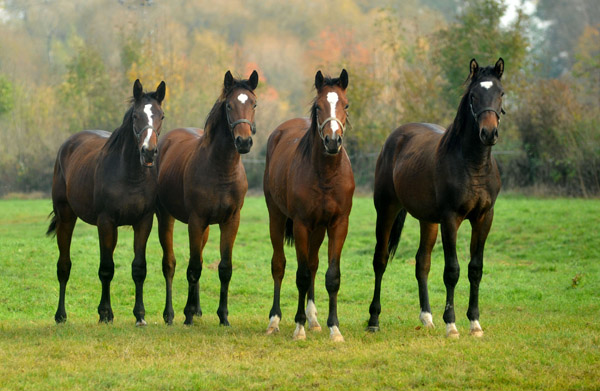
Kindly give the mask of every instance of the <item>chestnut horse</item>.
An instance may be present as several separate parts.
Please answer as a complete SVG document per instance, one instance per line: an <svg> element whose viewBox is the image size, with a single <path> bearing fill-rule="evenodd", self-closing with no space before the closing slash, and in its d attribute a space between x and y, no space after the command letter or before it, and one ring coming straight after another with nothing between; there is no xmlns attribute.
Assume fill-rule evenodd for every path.
<svg viewBox="0 0 600 391"><path fill-rule="evenodd" d="M369 331L379 330L380 298L381 280L389 259L395 254L407 212L420 221L420 243L416 256L416 278L418 283L421 312L420 321L427 327L434 327L428 297L427 281L430 268L431 252L436 240L439 223L441 227L445 264L443 279L446 287L446 302L444 316L447 337L459 337L455 324L454 292L459 276L459 265L456 253L457 230L464 219L469 220L472 228L468 274L470 285L470 295L467 315L472 336L483 336L479 321L478 294L482 275L484 246L492 223L495 201L501 186L497 164L490 151L497 141L499 120L502 110L503 89L500 81L504 68L504 61L500 58L494 66L480 68L475 60L471 60L467 91L462 97L455 119L447 130L437 125L422 123L405 124L389 135L377 160L374 185L374 203L377 211L376 244L373 259L375 278L374 296L370 308Z"/></svg>
<svg viewBox="0 0 600 391"><path fill-rule="evenodd" d="M314 298L314 285L318 264L318 253L326 232L328 236L328 268L326 274L326 286L329 296L329 314L327 325L330 329L330 338L335 341L343 341L337 314L337 295L340 284L340 260L342 248L347 234L349 217L355 185L350 161L342 144L347 122L347 105L346 90L348 83L348 74L344 68L338 78L328 78L317 72L315 82L317 94L311 109L311 118L298 118L286 121L277 127L268 139L264 182L264 192L270 220L270 233L273 252L271 264L274 283L274 295L267 335L279 330L279 323L282 315L280 307L280 289L285 270L284 238L294 241L298 265L296 283L299 293L297 312L295 316L296 328L293 335L294 339L306 339L304 326L308 317L310 329L320 330ZM305 311L305 301L308 293L308 302Z"/></svg>
<svg viewBox="0 0 600 391"><path fill-rule="evenodd" d="M219 224L221 232L220 244L221 258L218 269L221 285L219 306L217 312L221 325L229 326L227 305L229 284L232 273L232 250L240 221L240 213L248 185L240 154L248 153L253 143L252 136L255 132L254 118L256 103L255 89L258 83L258 75L255 70L248 80L236 80L229 71L225 74L223 90L207 117L204 130L194 128L176 129L168 133L159 143L158 174L158 199L157 212L160 242L163 250L163 272L166 282L166 301L163 317L167 324L172 324L174 313L172 305L172 284L176 262L173 250L173 234L174 218L188 224L190 254L187 276L189 286L187 303L184 310L186 325L192 324L194 315L202 315L199 299L199 281L203 265L202 252L208 238L209 224Z"/></svg>
<svg viewBox="0 0 600 391"><path fill-rule="evenodd" d="M55 315L56 323L66 322L65 293L71 269L70 248L72 235L77 218L98 227L100 247L100 260L99 275L102 285L102 295L98 310L101 322L112 322L113 316L110 299L110 284L114 274L113 253L117 242L118 226L132 225L134 230L134 257L132 265L132 275L136 288L136 296L134 310L137 325L146 325L143 299L143 285L146 274L146 245L152 226L156 195L157 172L154 163L157 151L157 141L164 115L161 105L165 95L165 83L161 82L155 92L144 94L142 85L137 79L133 86L132 104L125 114L122 125L111 134L104 131L88 130L72 135L60 147L55 164L52 188L53 215L47 234L55 233L59 250L57 274L60 285L59 305Z"/></svg>

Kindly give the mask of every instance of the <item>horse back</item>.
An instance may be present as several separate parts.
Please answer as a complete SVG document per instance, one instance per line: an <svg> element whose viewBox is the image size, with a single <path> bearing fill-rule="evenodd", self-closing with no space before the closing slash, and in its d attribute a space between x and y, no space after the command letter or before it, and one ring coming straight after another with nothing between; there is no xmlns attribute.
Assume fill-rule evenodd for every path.
<svg viewBox="0 0 600 391"><path fill-rule="evenodd" d="M72 135L63 143L59 149L55 163L52 190L53 203L68 203L77 216L86 222L92 224L96 224L96 216L94 210L94 177L100 152L110 136L109 132L97 130L87 130Z"/></svg>

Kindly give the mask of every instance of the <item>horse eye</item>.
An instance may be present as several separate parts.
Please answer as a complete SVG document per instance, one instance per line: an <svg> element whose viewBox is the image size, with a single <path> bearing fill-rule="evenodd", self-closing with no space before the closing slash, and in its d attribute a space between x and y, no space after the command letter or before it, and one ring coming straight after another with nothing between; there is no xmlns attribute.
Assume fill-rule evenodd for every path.
<svg viewBox="0 0 600 391"><path fill-rule="evenodd" d="M226 105L227 110L231 110L232 107L231 106L228 102Z"/></svg>
<svg viewBox="0 0 600 391"><path fill-rule="evenodd" d="M346 104L344 108L344 110L347 110L349 108L349 104Z"/></svg>
<svg viewBox="0 0 600 391"><path fill-rule="evenodd" d="M254 103L253 108L254 110L257 106L257 103Z"/></svg>

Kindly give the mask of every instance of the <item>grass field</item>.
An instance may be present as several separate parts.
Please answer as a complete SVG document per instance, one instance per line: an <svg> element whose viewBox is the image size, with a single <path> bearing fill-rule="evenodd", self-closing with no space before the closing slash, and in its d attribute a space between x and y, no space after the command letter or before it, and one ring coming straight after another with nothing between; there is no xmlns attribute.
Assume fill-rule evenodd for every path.
<svg viewBox="0 0 600 391"><path fill-rule="evenodd" d="M218 326L218 227L214 227L205 250L205 262L201 280L201 302L204 316L191 327L183 326L183 309L186 300L187 226L176 224L175 244L178 263L174 285L175 324L169 328L163 324L164 289L156 224L148 245L148 275L145 286L146 328L136 328L133 315L134 285L131 277L132 229L122 227L115 255L116 270L112 285L113 324L98 324L97 306L101 295L97 271L99 260L96 228L80 221L75 230L72 249L73 266L66 296L68 322L57 326L53 318L58 299L56 240L44 237L52 202L48 200L0 201L0 389L5 390L128 390L263 389L392 390L396 389L531 390L600 390L600 200L534 199L505 194L497 201L495 221L487 243L480 297L481 323L486 335L480 339L469 336L466 314L468 298L467 266L470 230L466 223L459 232L458 253L462 268L455 299L460 340L446 340L442 316L445 297L441 243L435 246L430 277L430 297L436 329L428 330L420 328L417 286L414 276L414 261L418 240L418 223L409 217L398 251L383 278L381 332L373 334L364 332L373 288L372 258L375 214L370 197L356 197L342 259L342 280L339 298L340 329L346 340L342 345L329 342L327 329L320 333L307 332L307 341L292 342L297 292L295 285L295 259L291 248L287 249L288 267L282 291L282 331L274 336L264 336L272 297L267 211L262 197L247 198L234 252L234 271L230 287L229 328ZM316 297L322 326L327 319L327 295L324 284L325 242L317 278Z"/></svg>

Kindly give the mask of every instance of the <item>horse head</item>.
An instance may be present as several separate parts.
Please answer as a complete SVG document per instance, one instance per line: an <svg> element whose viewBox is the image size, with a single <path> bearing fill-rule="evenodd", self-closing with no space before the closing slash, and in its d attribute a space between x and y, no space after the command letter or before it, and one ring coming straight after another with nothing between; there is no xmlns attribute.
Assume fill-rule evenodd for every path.
<svg viewBox="0 0 600 391"><path fill-rule="evenodd" d="M255 69L248 80L235 80L230 71L225 74L224 82L223 95L225 98L225 109L228 126L233 138L236 150L242 155L249 152L253 144L252 136L256 133L256 126L254 121L255 111L257 100L254 91L258 84L258 74Z"/></svg>
<svg viewBox="0 0 600 391"><path fill-rule="evenodd" d="M502 103L504 92L501 82L501 78L504 70L504 62L502 58L499 58L494 67L489 66L484 68L480 68L475 59L471 59L470 66L468 97L471 113L478 127L479 137L482 143L487 146L492 146L497 142L498 136L498 128L501 114L504 114Z"/></svg>
<svg viewBox="0 0 600 391"><path fill-rule="evenodd" d="M141 83L138 78L134 83L133 90L133 105L132 112L133 132L137 141L137 146L140 153L140 161L143 167L153 167L158 151L157 145L164 115L161 105L165 95L166 86L164 80L159 84L155 92L145 94Z"/></svg>
<svg viewBox="0 0 600 391"><path fill-rule="evenodd" d="M348 73L344 68L338 78L332 78L324 77L320 70L315 77L315 86L317 93L313 107L313 120L316 120L316 125L327 154L333 155L338 153L341 149L346 128L348 101L346 97L346 89L348 85Z"/></svg>

